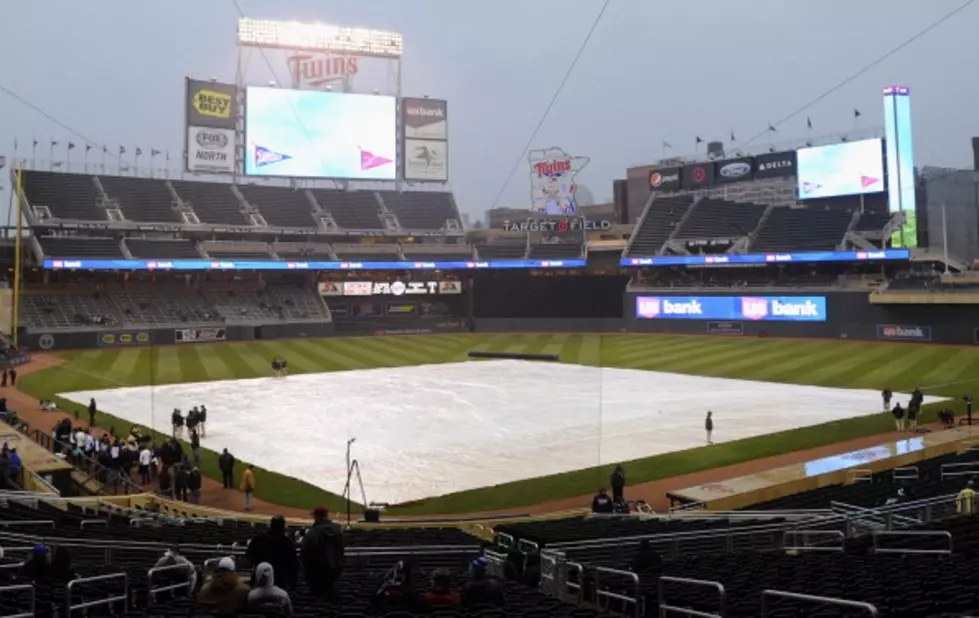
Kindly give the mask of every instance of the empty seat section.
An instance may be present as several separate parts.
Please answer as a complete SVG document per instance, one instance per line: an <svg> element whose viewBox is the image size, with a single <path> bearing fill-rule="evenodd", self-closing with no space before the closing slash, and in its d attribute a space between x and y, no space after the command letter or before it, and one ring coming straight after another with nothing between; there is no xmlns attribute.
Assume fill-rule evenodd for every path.
<svg viewBox="0 0 979 618"><path fill-rule="evenodd" d="M477 255L480 260L520 260L525 258L527 253L527 247L525 238L518 240L506 240L477 245L476 248Z"/></svg>
<svg viewBox="0 0 979 618"><path fill-rule="evenodd" d="M755 252L778 251L835 251L842 241L853 216L852 212L838 209L775 207L763 225L750 249Z"/></svg>
<svg viewBox="0 0 979 618"><path fill-rule="evenodd" d="M891 213L874 213L865 212L861 216L856 225L856 231L863 232L881 232L892 217Z"/></svg>
<svg viewBox="0 0 979 618"><path fill-rule="evenodd" d="M704 198L695 205L689 217L677 232L675 238L680 239L736 239L747 235L753 231L765 210L766 206L748 203L736 203L723 200Z"/></svg>
<svg viewBox="0 0 979 618"><path fill-rule="evenodd" d="M188 240L151 240L130 238L125 240L126 246L135 259L202 259L201 255L192 241Z"/></svg>
<svg viewBox="0 0 979 618"><path fill-rule="evenodd" d="M241 211L241 205L237 197L232 191L231 184L176 180L172 184L180 198L191 205L195 214L202 223L241 226L250 225Z"/></svg>
<svg viewBox="0 0 979 618"><path fill-rule="evenodd" d="M383 191L379 193L386 207L397 216L400 224L403 228L411 230L424 230L435 231L445 229L449 226L448 221L452 221L460 230L459 216L450 193L446 192L401 192Z"/></svg>
<svg viewBox="0 0 979 618"><path fill-rule="evenodd" d="M376 193L367 191L357 191L353 192L333 190L313 189L313 193L317 202L322 209L330 213L338 226L345 229L382 229L382 223L378 216L379 208Z"/></svg>
<svg viewBox="0 0 979 618"><path fill-rule="evenodd" d="M281 187L250 185L238 185L239 189L247 202L252 206L257 207L265 220L270 226L285 227L312 228L318 227L312 213L312 205L304 189L295 190L287 187Z"/></svg>
<svg viewBox="0 0 979 618"><path fill-rule="evenodd" d="M655 198L648 207L640 225L633 233L633 237L629 251L629 256L652 256L660 253L664 244L691 206L694 198L687 196L669 197Z"/></svg>
<svg viewBox="0 0 979 618"><path fill-rule="evenodd" d="M54 218L95 221L108 221L105 210L97 206L98 194L92 175L35 171L23 171L23 189L30 206L46 206Z"/></svg>
<svg viewBox="0 0 979 618"><path fill-rule="evenodd" d="M121 259L125 257L120 248L118 240L111 238L62 237L43 236L37 238L45 256L53 258L90 258Z"/></svg>
<svg viewBox="0 0 979 618"><path fill-rule="evenodd" d="M117 201L127 219L140 222L159 222L163 223L182 222L179 213L173 209L173 197L164 179L131 178L121 177L103 176L98 178L108 197Z"/></svg>
<svg viewBox="0 0 979 618"><path fill-rule="evenodd" d="M389 244L378 243L374 244L351 244L347 245L339 244L334 244L333 249L338 259L346 261L350 260L361 261L401 261L401 257L399 253L399 246L396 244Z"/></svg>
<svg viewBox="0 0 979 618"><path fill-rule="evenodd" d="M202 297L185 289L175 290L133 290L113 293L113 298L121 311L127 324L135 326L179 326L200 324L207 325L221 323L220 318Z"/></svg>
<svg viewBox="0 0 979 618"><path fill-rule="evenodd" d="M115 326L122 321L122 317L117 311L114 304L103 294L30 294L23 295L20 312L20 319L27 328L44 329Z"/></svg>

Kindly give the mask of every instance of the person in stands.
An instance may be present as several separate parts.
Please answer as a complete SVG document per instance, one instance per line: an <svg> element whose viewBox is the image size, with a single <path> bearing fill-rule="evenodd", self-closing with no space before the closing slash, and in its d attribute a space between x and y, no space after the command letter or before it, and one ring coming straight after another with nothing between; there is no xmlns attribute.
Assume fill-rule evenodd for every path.
<svg viewBox="0 0 979 618"><path fill-rule="evenodd" d="M385 575L381 584L375 593L372 604L375 613L380 614L397 611L406 611L411 612L419 607L419 599L412 581L412 569L410 561L399 560Z"/></svg>
<svg viewBox="0 0 979 618"><path fill-rule="evenodd" d="M272 566L279 586L287 590L294 590L298 580L299 563L296 550L296 546L292 538L286 534L286 522L284 516L278 515L271 519L268 530L258 535L251 540L246 551L246 556L251 564L267 563Z"/></svg>
<svg viewBox="0 0 979 618"><path fill-rule="evenodd" d="M453 589L451 577L448 572L443 569L435 570L429 591L424 595L423 600L424 605L427 609L432 610L439 608L454 607L461 605L461 595Z"/></svg>
<svg viewBox="0 0 979 618"><path fill-rule="evenodd" d="M899 402L896 403L891 412L895 420L896 429L899 431L903 431L905 426L905 411Z"/></svg>
<svg viewBox="0 0 979 618"><path fill-rule="evenodd" d="M594 497L592 503L592 513L612 513L615 508L611 499L604 488L601 488Z"/></svg>
<svg viewBox="0 0 979 618"><path fill-rule="evenodd" d="M49 569L49 561L50 549L45 544L34 545L29 558L23 565L20 572L21 576L24 580L36 582L43 582L47 580Z"/></svg>
<svg viewBox="0 0 979 618"><path fill-rule="evenodd" d="M625 471L621 465L617 465L610 477L610 485L612 489L612 496L613 502L624 500L624 488L626 481Z"/></svg>
<svg viewBox="0 0 979 618"><path fill-rule="evenodd" d="M505 593L502 586L498 580L487 573L488 560L482 556L472 562L470 573L471 580L464 585L462 592L462 604L466 607L486 604L502 608L506 603Z"/></svg>
<svg viewBox="0 0 979 618"><path fill-rule="evenodd" d="M293 613L293 606L288 593L280 587L275 584L275 571L272 565L266 562L261 562L256 566L254 578L254 587L248 594L246 602L245 611L249 613L262 614L271 613L277 616L291 617Z"/></svg>
<svg viewBox="0 0 979 618"><path fill-rule="evenodd" d="M193 595L197 585L197 570L187 558L181 555L177 547L170 547L156 563L153 568L174 567L163 573L164 578L172 583L186 583L186 593L188 597Z"/></svg>
<svg viewBox="0 0 979 618"><path fill-rule="evenodd" d="M971 515L975 514L976 493L974 489L974 481L970 480L964 489L959 492L956 499L956 510L959 515Z"/></svg>
<svg viewBox="0 0 979 618"><path fill-rule="evenodd" d="M234 456L230 454L226 447L218 459L219 468L222 474L222 480L224 489L229 489L233 487L233 478L234 466L236 462Z"/></svg>
<svg viewBox="0 0 979 618"><path fill-rule="evenodd" d="M203 585L197 598L198 602L205 606L213 614L220 617L230 617L237 616L245 606L250 591L248 587L240 581L235 569L235 561L230 557L224 557L219 560L216 571L212 577Z"/></svg>
<svg viewBox="0 0 979 618"><path fill-rule="evenodd" d="M638 573L638 572L655 570L658 571L662 569L662 560L660 556L652 547L651 542L647 539L643 539L640 543L636 554L632 562L632 571Z"/></svg>
<svg viewBox="0 0 979 618"><path fill-rule="evenodd" d="M302 565L311 596L334 600L336 592L336 584L342 574L344 558L343 536L339 526L328 519L328 510L324 507L318 507L313 511L314 525L303 538L300 554Z"/></svg>

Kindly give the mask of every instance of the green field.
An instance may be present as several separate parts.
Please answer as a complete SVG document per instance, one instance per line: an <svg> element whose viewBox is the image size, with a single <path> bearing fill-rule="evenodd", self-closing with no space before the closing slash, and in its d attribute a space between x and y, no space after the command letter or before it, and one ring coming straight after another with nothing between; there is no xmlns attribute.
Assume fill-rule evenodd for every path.
<svg viewBox="0 0 979 618"><path fill-rule="evenodd" d="M887 384L896 391L909 391L918 385L928 394L956 397L955 407L960 410L958 395L979 391L979 348L846 341L622 335L523 334L515 335L454 335L273 341L80 351L59 354L70 362L58 367L26 375L21 380L21 389L41 399L72 391L268 376L270 358L279 354L289 359L290 373L320 372L463 361L470 350L559 354L562 362L824 386L881 389ZM883 432L892 427L888 415L876 415L653 457L628 463L630 483L655 480ZM443 496L393 510L403 514L448 514L512 508L590 493L607 478L608 470L590 469ZM299 480L262 471L257 497L277 504L307 509L322 503L339 509L340 499ZM206 475L219 479L214 453L205 453L203 468ZM128 431L129 423L103 414L99 425L113 425L117 431ZM59 399L62 409L76 409L78 405ZM932 405L924 419L929 421L936 411Z"/></svg>

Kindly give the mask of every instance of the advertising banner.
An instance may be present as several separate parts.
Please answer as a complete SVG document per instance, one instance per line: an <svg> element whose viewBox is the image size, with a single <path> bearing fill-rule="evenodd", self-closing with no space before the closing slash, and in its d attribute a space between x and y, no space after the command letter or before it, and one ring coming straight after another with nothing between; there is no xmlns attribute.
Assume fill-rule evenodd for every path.
<svg viewBox="0 0 979 618"><path fill-rule="evenodd" d="M226 340L226 330L223 328L199 328L197 329L179 329L175 330L175 342L180 343L214 342Z"/></svg>
<svg viewBox="0 0 979 618"><path fill-rule="evenodd" d="M187 171L196 172L201 171L231 173L235 172L235 131L231 129L216 129L207 127L189 126L187 130Z"/></svg>
<svg viewBox="0 0 979 618"><path fill-rule="evenodd" d="M322 296L330 296L334 297L343 296L344 294L343 284L340 282L319 282L318 285L319 294Z"/></svg>
<svg viewBox="0 0 979 618"><path fill-rule="evenodd" d="M444 141L448 140L447 119L447 102L443 100L437 100L414 98L403 98L402 103L404 135L406 139L440 140Z"/></svg>
<svg viewBox="0 0 979 618"><path fill-rule="evenodd" d="M354 281L342 282L322 282L318 284L321 296L407 296L433 295L440 294L462 294L462 282L445 280L447 281L418 281L404 282L400 281L386 282Z"/></svg>
<svg viewBox="0 0 979 618"><path fill-rule="evenodd" d="M125 347L132 346L146 346L152 343L151 333L147 331L113 331L98 333L97 345L100 347L112 347L121 346Z"/></svg>
<svg viewBox="0 0 979 618"><path fill-rule="evenodd" d="M655 170L651 171L649 177L649 185L651 191L676 191L680 189L680 168L674 167Z"/></svg>
<svg viewBox="0 0 979 618"><path fill-rule="evenodd" d="M397 138L396 98L389 96L250 87L246 90L245 127L246 152L244 170L247 175L372 180L394 180L396 176Z"/></svg>
<svg viewBox="0 0 979 618"><path fill-rule="evenodd" d="M187 79L187 91L186 122L187 126L206 127L212 128L234 130L236 126L238 114L236 85Z"/></svg>
<svg viewBox="0 0 979 618"><path fill-rule="evenodd" d="M404 171L404 180L415 181L444 182L448 181L448 145L446 141L424 140L406 138L403 151Z"/></svg>
<svg viewBox="0 0 979 618"><path fill-rule="evenodd" d="M549 148L540 150L531 150L528 155L530 170L530 176L532 207L537 212L549 214L573 214L577 212L575 197L576 187L576 176L591 160L587 157L570 155L560 148Z"/></svg>
<svg viewBox="0 0 979 618"><path fill-rule="evenodd" d="M931 326L905 325L877 325L877 338L881 340L902 341L909 341L928 342L932 340L932 331Z"/></svg>
<svg viewBox="0 0 979 618"><path fill-rule="evenodd" d="M771 153L756 156L755 161L754 178L758 179L773 178L793 176L796 174L796 151L786 151L784 152Z"/></svg>
<svg viewBox="0 0 979 618"><path fill-rule="evenodd" d="M707 323L707 334L724 335L731 335L740 336L744 334L744 330L743 323L739 322L730 322L724 321L722 322L712 321Z"/></svg>
<svg viewBox="0 0 979 618"><path fill-rule="evenodd" d="M758 297L724 296L663 297L641 296L636 298L636 317L642 319L679 319L777 321L823 322L827 319L826 297L780 297L764 296Z"/></svg>
<svg viewBox="0 0 979 618"><path fill-rule="evenodd" d="M716 163L716 176L715 180L718 184L744 181L751 180L753 176L755 159L751 157L740 158L720 161Z"/></svg>
<svg viewBox="0 0 979 618"><path fill-rule="evenodd" d="M709 188L714 184L715 174L714 162L710 162L686 166L682 167L680 175L681 187L685 189L698 189Z"/></svg>
<svg viewBox="0 0 979 618"><path fill-rule="evenodd" d="M870 139L854 142L846 142L824 146L800 149L797 153L797 178L799 199L811 199L882 192L884 188L884 164L882 139Z"/></svg>

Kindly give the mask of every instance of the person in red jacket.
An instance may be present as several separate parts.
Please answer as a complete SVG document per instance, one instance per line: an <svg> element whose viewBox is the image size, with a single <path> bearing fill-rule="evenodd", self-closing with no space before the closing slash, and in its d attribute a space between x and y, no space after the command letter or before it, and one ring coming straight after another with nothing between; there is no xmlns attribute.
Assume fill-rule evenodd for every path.
<svg viewBox="0 0 979 618"><path fill-rule="evenodd" d="M447 572L441 569L434 572L431 589L425 595L423 599L425 606L429 608L444 607L455 607L461 605L461 595L451 587L451 578Z"/></svg>

